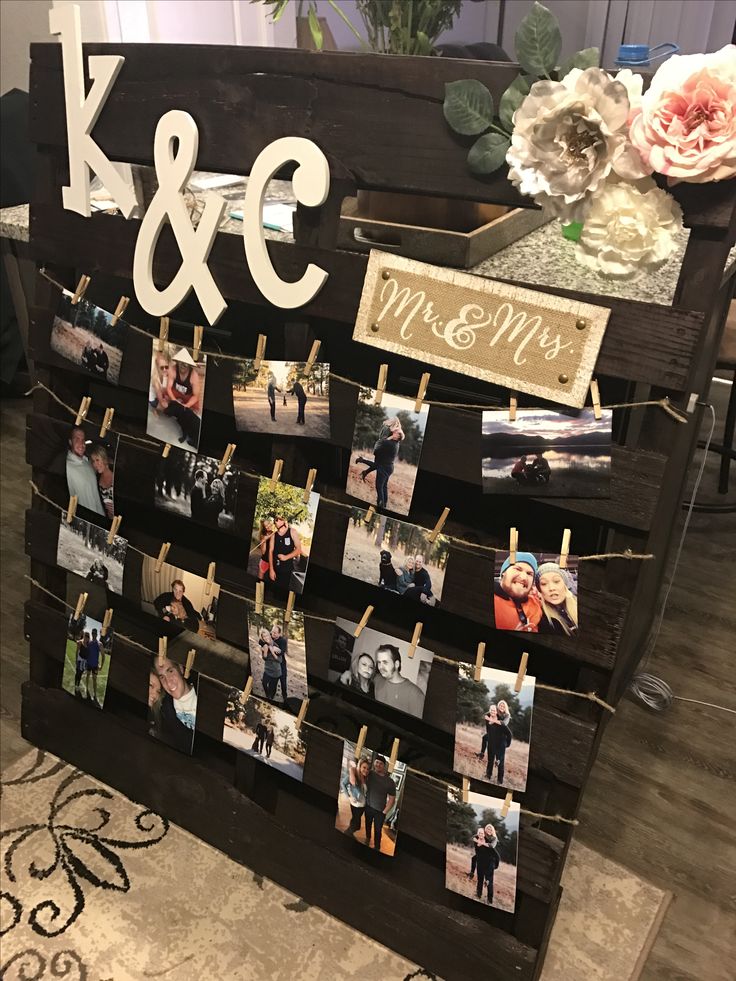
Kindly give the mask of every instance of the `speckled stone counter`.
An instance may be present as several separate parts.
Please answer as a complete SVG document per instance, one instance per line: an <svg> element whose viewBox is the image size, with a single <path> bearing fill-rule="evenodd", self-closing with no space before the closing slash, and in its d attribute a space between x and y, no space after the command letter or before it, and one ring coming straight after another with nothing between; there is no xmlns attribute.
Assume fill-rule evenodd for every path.
<svg viewBox="0 0 736 981"><path fill-rule="evenodd" d="M0 237L13 240L25 242L29 242L29 204L23 204L0 209Z"/></svg>

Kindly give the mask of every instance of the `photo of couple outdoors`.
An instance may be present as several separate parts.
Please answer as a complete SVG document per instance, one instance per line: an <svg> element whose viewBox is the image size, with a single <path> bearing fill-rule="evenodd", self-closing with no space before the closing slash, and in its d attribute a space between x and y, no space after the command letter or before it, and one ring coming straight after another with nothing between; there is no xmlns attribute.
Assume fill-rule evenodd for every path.
<svg viewBox="0 0 736 981"><path fill-rule="evenodd" d="M601 410L601 419L597 420L593 409L583 409L574 414L536 408L517 410L516 419L511 422L508 409L487 410L482 413L482 484L484 493L525 494L536 496L591 497L600 498L610 497L611 446L612 440L612 410Z"/></svg>
<svg viewBox="0 0 736 981"><path fill-rule="evenodd" d="M250 611L248 617L250 662L254 694L259 695L263 694L268 701L281 700L293 712L298 712L302 700L308 696L304 618L301 612L293 610L289 622L285 623L284 609L265 605L262 615Z"/></svg>
<svg viewBox="0 0 736 981"><path fill-rule="evenodd" d="M445 884L448 889L475 901L490 905L506 912L513 913L515 908L518 855L518 842L520 805L512 802L505 818L500 816L504 801L469 791L467 803L463 801L461 790L452 786L448 791L447 817L446 874Z"/></svg>
<svg viewBox="0 0 736 981"><path fill-rule="evenodd" d="M167 457L160 457L155 484L154 504L157 508L174 513L208 527L230 531L234 524L238 485L238 474L229 463L222 477L218 471L220 463L217 459L172 449Z"/></svg>
<svg viewBox="0 0 736 981"><path fill-rule="evenodd" d="M184 678L184 668L176 661L168 657L161 658L157 655L152 655L149 677L148 712L149 734L181 752L192 754L196 723L198 674L192 670L188 678Z"/></svg>
<svg viewBox="0 0 736 981"><path fill-rule="evenodd" d="M152 341L151 369L146 432L157 439L188 452L196 452L199 446L205 387L206 365L206 356L200 354L196 362L189 349L165 342L160 351L158 338Z"/></svg>
<svg viewBox="0 0 736 981"><path fill-rule="evenodd" d="M369 627L363 629L357 639L354 635L357 623L341 618L337 618L328 670L328 681L342 685L354 692L416 717L422 718L427 687L434 654L418 646L413 655L409 656L410 643Z"/></svg>
<svg viewBox="0 0 736 981"><path fill-rule="evenodd" d="M264 360L257 369L254 359L235 363L233 370L233 403L235 422L238 431L245 431L307 437L328 440L330 435L329 382L330 364L315 362L308 374L305 362Z"/></svg>
<svg viewBox="0 0 736 981"><path fill-rule="evenodd" d="M425 404L418 413L414 411L414 400L384 393L381 405L375 405L375 390L361 387L359 391L346 492L350 495L375 506L380 511L386 510L406 515L410 509L430 407Z"/></svg>
<svg viewBox="0 0 736 981"><path fill-rule="evenodd" d="M374 513L368 518L367 511L353 507L347 531L342 569L343 574L374 585L416 603L435 606L440 602L449 554L449 539L440 533L433 542L429 541L430 531L412 524Z"/></svg>
<svg viewBox="0 0 736 981"><path fill-rule="evenodd" d="M306 747L303 741L294 716L261 699L251 696L243 703L241 691L234 688L229 691L223 727L223 741L240 751L255 757L264 763L298 781L302 782L306 753Z"/></svg>
<svg viewBox="0 0 736 981"><path fill-rule="evenodd" d="M555 635L562 637L575 637L578 632L578 557L568 555L565 569L560 566L560 555L553 553L534 553L517 551L515 561L511 564L509 552L495 552L495 575L493 592L494 621L496 629Z"/></svg>
<svg viewBox="0 0 736 981"><path fill-rule="evenodd" d="M115 515L114 506L114 472L119 440L118 435L108 432L104 438L99 436L99 428L85 424L78 426L74 425L69 430L66 445L65 471L69 496L77 496L77 505L99 516L101 523L109 523Z"/></svg>
<svg viewBox="0 0 736 981"><path fill-rule="evenodd" d="M459 664L454 756L453 768L456 773L502 786L510 790L522 791L526 789L535 683L535 679L528 674L524 676L520 692L515 693L516 674L488 667L482 667L480 680L474 681L475 668L471 665Z"/></svg>
<svg viewBox="0 0 736 981"><path fill-rule="evenodd" d="M103 707L110 667L113 635L112 628L102 637L102 623L88 615L82 614L76 621L73 614L69 617L62 683L64 690L81 700L100 709Z"/></svg>
<svg viewBox="0 0 736 981"><path fill-rule="evenodd" d="M73 294L63 290L51 330L50 343L51 349L66 360L82 368L91 375L102 381L118 385L128 327L126 321L118 320L116 324L110 324L113 315L82 298L76 305L72 303Z"/></svg>
<svg viewBox="0 0 736 981"><path fill-rule="evenodd" d="M379 753L364 749L356 760L356 746L354 742L344 741L343 757L337 815L335 825L337 830L386 855L393 856L395 852L400 806L406 775L406 765L398 760L389 774L387 758Z"/></svg>
<svg viewBox="0 0 736 981"><path fill-rule="evenodd" d="M59 523L56 562L59 567L74 573L89 582L104 586L113 592L123 595L123 575L128 543L126 539L116 535L111 545L108 544L108 530L93 524L77 516L67 522L67 511L63 511Z"/></svg>
<svg viewBox="0 0 736 981"><path fill-rule="evenodd" d="M304 501L304 489L278 481L271 487L271 478L261 477L259 483L247 572L284 597L290 590L299 595L303 592L320 495L312 491L307 502Z"/></svg>

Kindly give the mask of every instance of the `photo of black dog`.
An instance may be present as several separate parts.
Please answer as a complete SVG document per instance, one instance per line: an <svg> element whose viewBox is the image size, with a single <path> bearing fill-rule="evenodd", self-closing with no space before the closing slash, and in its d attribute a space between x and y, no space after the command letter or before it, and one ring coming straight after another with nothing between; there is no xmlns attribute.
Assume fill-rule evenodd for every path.
<svg viewBox="0 0 736 981"><path fill-rule="evenodd" d="M398 592L398 580L397 573L392 562L392 555L390 551L384 549L380 551L379 576L379 587Z"/></svg>

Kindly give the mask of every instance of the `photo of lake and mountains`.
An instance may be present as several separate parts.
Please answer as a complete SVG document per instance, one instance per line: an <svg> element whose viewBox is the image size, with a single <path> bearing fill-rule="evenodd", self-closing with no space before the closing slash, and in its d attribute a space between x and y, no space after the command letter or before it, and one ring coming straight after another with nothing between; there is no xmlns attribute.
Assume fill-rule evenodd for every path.
<svg viewBox="0 0 736 981"><path fill-rule="evenodd" d="M601 419L596 420L593 408L570 414L542 409L518 409L515 421L510 421L508 409L483 411L482 424L482 485L484 493L546 497L579 497L602 498L610 497L612 410L602 410Z"/></svg>

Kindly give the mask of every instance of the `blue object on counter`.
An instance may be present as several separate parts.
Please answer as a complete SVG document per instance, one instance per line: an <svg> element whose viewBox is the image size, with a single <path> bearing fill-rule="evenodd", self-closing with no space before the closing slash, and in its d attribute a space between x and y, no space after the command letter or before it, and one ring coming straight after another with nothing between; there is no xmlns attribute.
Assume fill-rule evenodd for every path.
<svg viewBox="0 0 736 981"><path fill-rule="evenodd" d="M651 48L646 44L622 44L619 48L616 64L620 66L636 66L643 67L648 66L650 62L679 52L679 45L673 42L664 42Z"/></svg>

